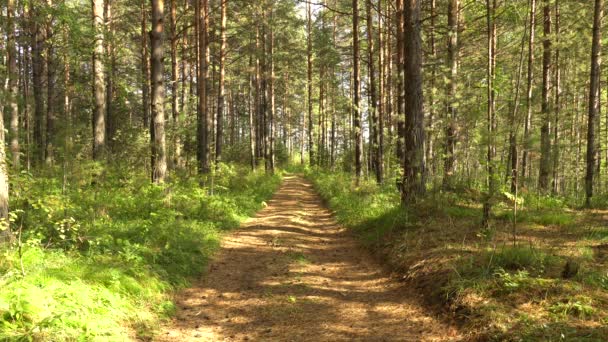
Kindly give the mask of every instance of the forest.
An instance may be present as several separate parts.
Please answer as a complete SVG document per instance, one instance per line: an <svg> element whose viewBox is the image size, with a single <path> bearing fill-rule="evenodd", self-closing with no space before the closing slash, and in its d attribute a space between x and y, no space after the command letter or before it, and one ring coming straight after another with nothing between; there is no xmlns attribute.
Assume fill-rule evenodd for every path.
<svg viewBox="0 0 608 342"><path fill-rule="evenodd" d="M0 0L0 341L608 341L608 69L602 66L604 0Z"/></svg>

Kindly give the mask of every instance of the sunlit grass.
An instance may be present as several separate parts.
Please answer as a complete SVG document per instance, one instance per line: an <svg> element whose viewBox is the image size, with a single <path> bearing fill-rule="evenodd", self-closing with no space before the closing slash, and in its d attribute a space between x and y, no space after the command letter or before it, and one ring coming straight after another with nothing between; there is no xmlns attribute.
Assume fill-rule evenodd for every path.
<svg viewBox="0 0 608 342"><path fill-rule="evenodd" d="M280 176L268 176L261 172L252 173L243 168L224 166L222 176L214 179L213 196L208 187L202 189L196 180L178 179L162 187L150 185L144 175L133 174L128 177L121 173L107 176L105 181L61 195L58 182L43 178L28 178L20 185L22 193L14 199L14 206L25 208L18 222L23 225L23 253L20 258L16 245L4 250L0 256L0 340L40 340L67 341L71 340L120 341L153 336L159 320L172 314L176 310L170 298L173 291L187 285L189 280L203 272L209 257L218 246L222 231L237 227L242 220L256 212L278 187Z"/></svg>

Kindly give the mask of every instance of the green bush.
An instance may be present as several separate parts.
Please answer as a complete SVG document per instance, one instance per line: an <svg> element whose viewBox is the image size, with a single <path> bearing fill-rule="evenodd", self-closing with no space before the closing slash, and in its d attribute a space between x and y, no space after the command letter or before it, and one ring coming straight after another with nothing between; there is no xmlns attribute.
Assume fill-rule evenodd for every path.
<svg viewBox="0 0 608 342"><path fill-rule="evenodd" d="M21 254L17 243L0 252L0 340L125 340L131 328L147 336L159 318L171 314L174 309L169 296L172 291L186 285L191 277L201 274L211 253L218 248L221 231L236 227L245 218L254 214L276 189L280 182L280 175L269 176L261 172L251 172L245 167L222 164L214 176L213 195L209 195L211 183L202 188L196 180L176 178L161 186L150 184L147 175L118 168L103 172L94 164L81 169L64 190L60 181L56 178L23 174L13 179L15 196L11 198L14 228L22 228Z"/></svg>

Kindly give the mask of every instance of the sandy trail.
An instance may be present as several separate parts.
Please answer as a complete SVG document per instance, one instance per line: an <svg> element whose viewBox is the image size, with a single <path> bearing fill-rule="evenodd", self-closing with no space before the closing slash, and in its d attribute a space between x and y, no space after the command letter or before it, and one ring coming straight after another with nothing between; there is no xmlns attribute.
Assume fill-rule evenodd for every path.
<svg viewBox="0 0 608 342"><path fill-rule="evenodd" d="M193 287L182 292L178 299L178 315L157 337L157 341L452 341L460 339L455 330L430 313L421 304L417 294L403 284L389 277L374 260L345 229L337 224L330 211L326 209L308 181L298 176L288 176L267 207L245 223L241 229L225 237L221 249L210 264L208 273Z"/></svg>

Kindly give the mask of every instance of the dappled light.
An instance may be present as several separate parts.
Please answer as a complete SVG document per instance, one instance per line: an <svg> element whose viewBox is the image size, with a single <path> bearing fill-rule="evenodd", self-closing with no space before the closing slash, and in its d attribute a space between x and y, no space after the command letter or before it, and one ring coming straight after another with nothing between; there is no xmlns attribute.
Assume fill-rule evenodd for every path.
<svg viewBox="0 0 608 342"><path fill-rule="evenodd" d="M220 251L210 264L208 274L198 283L179 296L177 318L159 336L160 341L288 340L292 339L322 341L354 340L451 341L458 339L457 331L442 318L425 311L416 292L389 276L356 241L351 232L337 224L331 213L323 207L311 184L300 176L286 176L281 188L263 210L243 225L240 230L225 237Z"/></svg>

